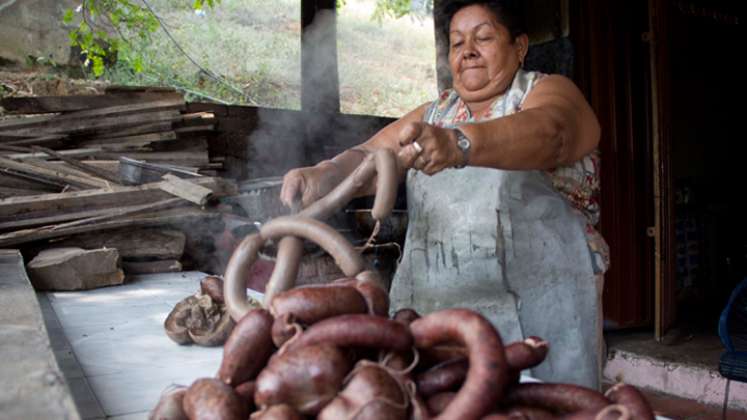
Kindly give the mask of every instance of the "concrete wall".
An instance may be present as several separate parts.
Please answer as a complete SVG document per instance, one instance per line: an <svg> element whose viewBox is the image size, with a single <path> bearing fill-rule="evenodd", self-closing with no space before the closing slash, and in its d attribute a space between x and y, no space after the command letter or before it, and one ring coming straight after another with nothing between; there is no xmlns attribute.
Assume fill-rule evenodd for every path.
<svg viewBox="0 0 747 420"><path fill-rule="evenodd" d="M23 64L29 55L36 57L42 56L51 58L55 62L61 64L68 64L71 59L71 54L67 29L63 27L62 18L66 9L78 6L74 0L0 0L0 58Z"/></svg>

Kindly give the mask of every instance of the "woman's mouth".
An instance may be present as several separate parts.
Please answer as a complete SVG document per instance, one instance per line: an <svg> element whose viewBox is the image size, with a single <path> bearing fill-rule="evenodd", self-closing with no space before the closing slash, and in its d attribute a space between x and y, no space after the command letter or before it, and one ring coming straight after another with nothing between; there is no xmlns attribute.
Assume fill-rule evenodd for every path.
<svg viewBox="0 0 747 420"><path fill-rule="evenodd" d="M482 66L467 66L462 68L462 71L473 70L477 69L481 69L484 67Z"/></svg>

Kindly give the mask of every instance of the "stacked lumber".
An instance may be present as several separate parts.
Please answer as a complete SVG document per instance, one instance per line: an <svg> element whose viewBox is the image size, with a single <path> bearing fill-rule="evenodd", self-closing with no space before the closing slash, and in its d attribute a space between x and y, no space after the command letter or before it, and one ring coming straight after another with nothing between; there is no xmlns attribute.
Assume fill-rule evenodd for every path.
<svg viewBox="0 0 747 420"><path fill-rule="evenodd" d="M28 267L37 288L57 290L77 290L122 283L125 274L180 271L186 242L222 217L213 207L216 198L237 194L236 185L226 180L211 176L223 167L221 161L211 161L208 151L208 139L217 123L211 112L187 113L182 95L169 88L130 88L114 87L99 95L5 98L0 100L5 116L0 117L0 247L22 247L32 259Z"/></svg>
<svg viewBox="0 0 747 420"><path fill-rule="evenodd" d="M167 88L139 88L109 87L103 95L60 96L50 97L13 97L0 100L0 104L7 115L0 120L0 197L7 197L73 190L85 190L130 184L120 176L120 158L125 158L197 174L223 168L219 158L210 159L208 152L208 139L215 127L215 116L209 112L186 113L182 94Z"/></svg>
<svg viewBox="0 0 747 420"><path fill-rule="evenodd" d="M124 274L182 271L181 259L189 236L209 232L210 226L218 225L222 215L213 206L217 198L237 194L235 183L220 178L202 177L184 180L166 173L161 181L134 186L115 186L77 191L11 197L0 199L0 248L17 247L32 251L29 255L37 255L29 264L29 271L35 287L48 290L78 290L121 283Z"/></svg>
<svg viewBox="0 0 747 420"><path fill-rule="evenodd" d="M174 178L167 175L163 181L134 186L110 186L103 188L37 195L19 196L0 199L0 248L60 237L121 228L157 226L197 222L201 219L219 216L205 207L213 198L236 194L236 187L232 182L219 178L201 177L188 180L178 179L178 184L174 184Z"/></svg>

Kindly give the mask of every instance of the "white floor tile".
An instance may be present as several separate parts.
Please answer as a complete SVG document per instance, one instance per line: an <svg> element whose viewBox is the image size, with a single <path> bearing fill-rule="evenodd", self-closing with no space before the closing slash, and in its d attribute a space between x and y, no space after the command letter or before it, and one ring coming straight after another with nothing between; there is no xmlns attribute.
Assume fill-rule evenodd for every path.
<svg viewBox="0 0 747 420"><path fill-rule="evenodd" d="M163 329L163 322L175 303L196 292L204 273L190 272L139 276L124 285L83 292L48 293L47 297L58 319L64 334L86 380L105 415L127 420L147 418L147 413L156 403L165 388L175 383L188 385L199 377L215 376L222 357L222 347L206 348L195 346L179 346L168 338Z"/></svg>

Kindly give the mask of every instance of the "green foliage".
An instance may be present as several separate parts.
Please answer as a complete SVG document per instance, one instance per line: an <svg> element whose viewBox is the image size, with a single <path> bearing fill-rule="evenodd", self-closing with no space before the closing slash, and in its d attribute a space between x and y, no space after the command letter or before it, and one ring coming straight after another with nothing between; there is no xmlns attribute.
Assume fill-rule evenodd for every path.
<svg viewBox="0 0 747 420"><path fill-rule="evenodd" d="M392 17L396 19L400 18L408 14L411 9L411 0L377 0L376 7L372 18L377 21L381 21L387 17Z"/></svg>
<svg viewBox="0 0 747 420"><path fill-rule="evenodd" d="M194 0L193 7L194 10L202 9L204 4L207 4L212 9L219 0Z"/></svg>
<svg viewBox="0 0 747 420"><path fill-rule="evenodd" d="M429 12L433 9L433 0L426 0L415 2L418 4L417 8L413 6L413 0L376 0L376 6L373 14L372 19L380 23L386 18L390 18L399 19L409 14Z"/></svg>
<svg viewBox="0 0 747 420"><path fill-rule="evenodd" d="M67 9L63 16L63 23L74 26L69 33L70 42L72 46L80 48L85 67L89 67L95 76L99 77L104 73L105 63L117 61L127 63L133 72L140 73L143 69L143 55L136 49L132 47L132 43L136 42L140 44L147 43L151 36L159 27L159 21L149 8L140 5L128 0L83 0L80 6L76 9ZM194 0L193 8L200 9L205 5L212 7L221 0ZM81 15L76 24L76 13Z"/></svg>

